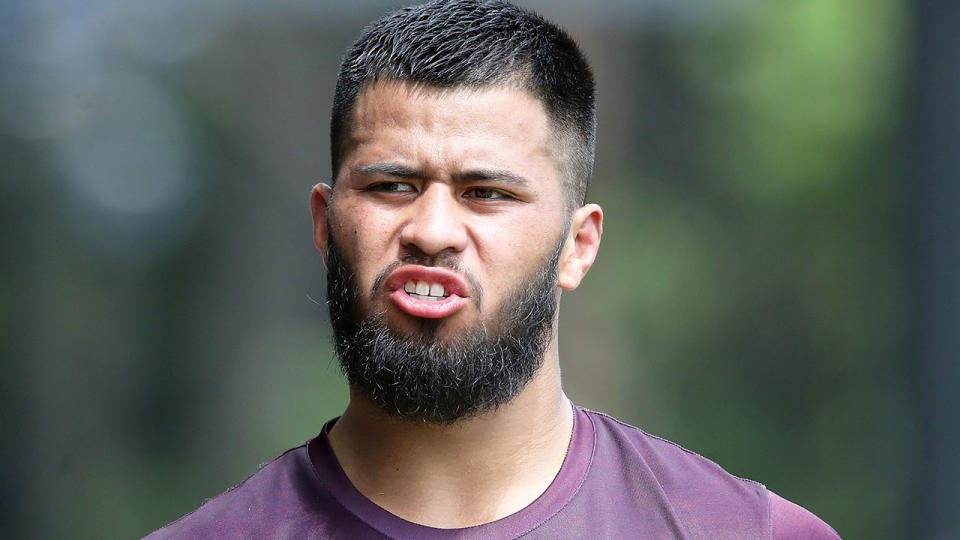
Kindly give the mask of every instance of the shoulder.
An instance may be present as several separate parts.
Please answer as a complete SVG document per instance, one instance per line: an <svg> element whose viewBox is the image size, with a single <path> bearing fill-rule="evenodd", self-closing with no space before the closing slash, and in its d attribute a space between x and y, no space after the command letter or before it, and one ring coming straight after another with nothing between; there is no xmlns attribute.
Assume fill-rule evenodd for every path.
<svg viewBox="0 0 960 540"><path fill-rule="evenodd" d="M629 482L644 484L660 498L665 512L681 523L691 532L702 532L709 537L711 531L722 531L742 537L773 538L778 540L797 539L835 539L839 537L831 528L809 511L770 492L763 484L731 474L715 462L666 439L660 438L605 414L584 409L595 429L595 466L606 476L615 476L622 470Z"/></svg>
<svg viewBox="0 0 960 540"><path fill-rule="evenodd" d="M302 478L310 473L309 461L305 444L285 452L230 489L206 501L197 509L147 536L148 540L175 538L203 537L208 538L229 538L243 536L256 529L267 515L286 511L292 506L296 506L295 494L301 490L297 485L309 480Z"/></svg>
<svg viewBox="0 0 960 540"><path fill-rule="evenodd" d="M760 483L731 474L713 461L666 439L648 433L603 413L585 410L596 428L597 453L613 454L619 459L648 468L654 473L659 484L668 494L675 492L685 493L691 490L698 493L709 491L721 492L763 505L767 505L766 488Z"/></svg>
<svg viewBox="0 0 960 540"><path fill-rule="evenodd" d="M839 540L839 535L828 525L814 514L800 506L785 499L772 492L768 492L770 499L770 511L772 530L772 539L777 540Z"/></svg>

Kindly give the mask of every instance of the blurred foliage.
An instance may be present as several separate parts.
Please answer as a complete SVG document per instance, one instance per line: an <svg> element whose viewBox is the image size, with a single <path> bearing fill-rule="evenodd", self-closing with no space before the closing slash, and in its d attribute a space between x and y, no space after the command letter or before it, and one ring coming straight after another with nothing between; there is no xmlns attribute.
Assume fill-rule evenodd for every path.
<svg viewBox="0 0 960 540"><path fill-rule="evenodd" d="M904 313L909 300L898 232L906 223L897 197L903 168L898 104L902 94L904 18L898 3L821 2L758 3L732 23L645 39L638 63L655 65L632 88L640 126L651 111L655 121L624 154L634 156L632 167L599 175L593 195L607 211L602 253L581 294L565 298L565 310L584 310L576 325L595 324L620 337L623 352L636 361L633 378L608 405L641 426L707 455L738 475L762 480L773 490L816 511L845 536L869 538L905 538L904 509L910 489L910 438L913 434L908 372L901 357L908 328ZM679 102L663 108L665 95Z"/></svg>
<svg viewBox="0 0 960 540"><path fill-rule="evenodd" d="M308 188L328 175L326 121L339 55L357 30L386 7L290 2L267 8L215 2L199 6L73 8L69 15L19 2L0 10L0 22L16 37L0 41L0 151L9 176L0 186L0 302L3 432L4 537L63 538L133 537L145 534L238 482L284 450L313 436L347 401L331 350L323 300L322 264L311 243ZM903 252L902 96L908 75L904 5L896 0L704 3L682 9L669 2L601 3L592 18L563 2L538 6L578 37L598 72L600 142L593 193L607 215L600 259L579 291L563 294L560 350L568 393L574 400L674 440L812 510L849 538L908 538L904 515L911 493L913 414L904 349L911 301Z"/></svg>

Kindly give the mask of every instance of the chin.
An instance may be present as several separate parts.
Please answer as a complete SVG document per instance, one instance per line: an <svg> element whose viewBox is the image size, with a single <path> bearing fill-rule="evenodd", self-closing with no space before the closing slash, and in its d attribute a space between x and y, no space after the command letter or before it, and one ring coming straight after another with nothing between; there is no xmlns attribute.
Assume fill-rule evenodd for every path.
<svg viewBox="0 0 960 540"><path fill-rule="evenodd" d="M464 324L453 317L437 319L414 317L401 312L388 313L387 326L395 335L402 336L408 339L422 343L428 342L439 343L452 343L458 341L468 329L468 325Z"/></svg>

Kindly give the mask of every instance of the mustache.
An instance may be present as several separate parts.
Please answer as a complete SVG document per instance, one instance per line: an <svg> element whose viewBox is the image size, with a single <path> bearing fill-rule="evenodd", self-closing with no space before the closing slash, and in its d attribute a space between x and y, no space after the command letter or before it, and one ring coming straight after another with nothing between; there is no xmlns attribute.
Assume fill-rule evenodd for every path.
<svg viewBox="0 0 960 540"><path fill-rule="evenodd" d="M375 278L370 293L374 297L382 288L384 282L391 273L401 266L407 264L412 264L429 267L441 267L449 269L461 275L471 288L471 300L480 308L483 295L483 288L475 277L463 267L458 256L446 251L433 255L406 253L397 260L391 263L379 272Z"/></svg>

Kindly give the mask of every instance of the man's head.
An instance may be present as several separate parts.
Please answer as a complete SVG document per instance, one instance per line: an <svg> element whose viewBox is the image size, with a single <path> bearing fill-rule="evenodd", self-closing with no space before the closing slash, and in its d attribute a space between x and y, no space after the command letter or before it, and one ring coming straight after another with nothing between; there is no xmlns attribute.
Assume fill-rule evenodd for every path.
<svg viewBox="0 0 960 540"><path fill-rule="evenodd" d="M515 397L537 373L546 356L556 360L556 309L560 288L575 289L593 261L601 234L602 213L596 205L571 204L570 147L579 135L566 129L575 113L542 97L538 87L556 87L569 70L590 73L578 52L573 67L565 67L570 58L550 60L551 74L535 86L533 75L543 72L528 61L546 54L538 48L552 42L544 37L543 21L501 2L445 2L396 13L367 29L348 54L339 82L333 120L335 188L319 184L312 195L316 243L328 263L328 296L338 355L352 388L392 414L443 423L499 407ZM589 82L589 146L592 157L593 119L592 86ZM499 57L477 42L481 33L494 41ZM576 49L571 40L551 34L567 54ZM420 77L434 67L448 79ZM560 100L572 101L570 89L562 89ZM503 52L506 41L517 44L510 55ZM427 62L420 48L434 48ZM491 54L500 62L500 71L490 64ZM442 42L420 37L444 35ZM452 65L463 72L456 81ZM469 46L480 51L471 59Z"/></svg>
<svg viewBox="0 0 960 540"><path fill-rule="evenodd" d="M550 118L556 156L561 165L571 210L583 204L592 177L596 124L593 76L588 63L574 41L562 30L539 16L509 3L497 0L468 0L464 1L438 1L398 10L366 27L345 55L337 83L331 123L332 180L336 182L344 156L352 144L353 113L357 98L367 86L381 80L396 80L438 89L508 87L524 90L541 102Z"/></svg>

